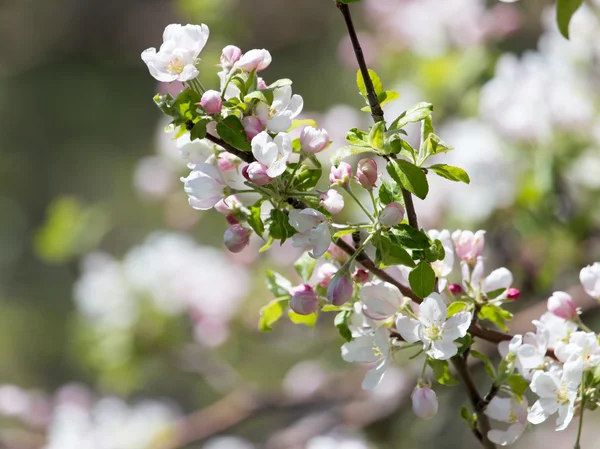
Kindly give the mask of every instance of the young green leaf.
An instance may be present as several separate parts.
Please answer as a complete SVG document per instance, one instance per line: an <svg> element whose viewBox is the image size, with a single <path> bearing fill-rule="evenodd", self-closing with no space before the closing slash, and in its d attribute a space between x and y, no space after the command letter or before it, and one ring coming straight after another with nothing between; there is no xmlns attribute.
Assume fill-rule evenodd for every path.
<svg viewBox="0 0 600 449"><path fill-rule="evenodd" d="M377 122L371 129L368 137L370 146L378 150L384 150L384 142L385 122Z"/></svg>
<svg viewBox="0 0 600 449"><path fill-rule="evenodd" d="M427 249L432 244L427 234L422 231L417 230L405 223L400 224L395 226L391 230L392 234L398 239L397 241L404 247L410 249Z"/></svg>
<svg viewBox="0 0 600 449"><path fill-rule="evenodd" d="M264 331L271 331L273 325L281 318L290 298L291 297L287 296L285 297L275 299L264 306L260 309L259 330Z"/></svg>
<svg viewBox="0 0 600 449"><path fill-rule="evenodd" d="M382 179L382 184L379 189L378 194L380 202L384 205L386 205L392 202L403 202L401 188L399 184L391 180L386 179Z"/></svg>
<svg viewBox="0 0 600 449"><path fill-rule="evenodd" d="M268 289L272 293L277 297L281 297L289 295L289 291L292 287L292 283L286 278L280 274L271 270L266 270L266 284Z"/></svg>
<svg viewBox="0 0 600 449"><path fill-rule="evenodd" d="M303 324L311 328L314 328L318 317L318 313L316 310L313 314L305 315L297 314L297 313L290 309L288 312L288 316L291 321L295 324Z"/></svg>
<svg viewBox="0 0 600 449"><path fill-rule="evenodd" d="M486 372L491 379L495 379L496 377L496 373L494 368L489 358L489 357L484 354L472 349L470 352L470 355L480 360L484 363L485 369Z"/></svg>
<svg viewBox="0 0 600 449"><path fill-rule="evenodd" d="M306 252L295 261L294 266L295 270L304 282L308 282L312 275L316 264L317 260L309 256L310 255Z"/></svg>
<svg viewBox="0 0 600 449"><path fill-rule="evenodd" d="M510 386L512 391L519 397L523 396L523 395L529 386L529 382L523 378L520 374L516 373L509 375L505 382Z"/></svg>
<svg viewBox="0 0 600 449"><path fill-rule="evenodd" d="M418 122L428 117L432 114L433 110L433 105L430 103L422 102L415 105L406 111L402 114L390 125L389 129L396 129L404 127L406 124L411 123Z"/></svg>
<svg viewBox="0 0 600 449"><path fill-rule="evenodd" d="M375 243L377 249L376 254L376 261L382 263L387 266L398 265L405 265L413 268L415 264L412 258L399 242L397 237L390 233L391 234L382 234L376 238Z"/></svg>
<svg viewBox="0 0 600 449"><path fill-rule="evenodd" d="M270 236L283 242L288 238L294 235L296 231L289 223L288 216L282 211L278 209L273 209L270 216L271 222L269 228L269 232Z"/></svg>
<svg viewBox="0 0 600 449"><path fill-rule="evenodd" d="M264 234L265 230L263 222L261 218L261 207L263 200L259 200L259 201L249 208L250 213L247 217L247 222L256 233L262 238Z"/></svg>
<svg viewBox="0 0 600 449"><path fill-rule="evenodd" d="M457 302L452 302L448 307L448 317L450 317L463 310L467 308L468 304L464 302L460 301L455 301Z"/></svg>
<svg viewBox="0 0 600 449"><path fill-rule="evenodd" d="M352 314L352 311L342 311L336 315L335 320L334 318L334 323L340 335L349 343L352 339L352 334L349 328L348 322Z"/></svg>
<svg viewBox="0 0 600 449"><path fill-rule="evenodd" d="M203 139L206 135L206 130L207 120L199 120L193 127L191 131L190 132L190 140Z"/></svg>
<svg viewBox="0 0 600 449"><path fill-rule="evenodd" d="M426 176L422 170L422 169L407 161L399 159L393 159L395 160L390 160L386 166L386 169L392 178L406 189L416 195L418 198L423 199L427 196L429 188Z"/></svg>
<svg viewBox="0 0 600 449"><path fill-rule="evenodd" d="M470 179L467 173L462 169L458 167L444 164L436 164L427 168L434 171L438 175L451 181L458 182L462 182L468 184L470 183Z"/></svg>
<svg viewBox="0 0 600 449"><path fill-rule="evenodd" d="M577 10L582 6L583 0L557 0L556 9L556 16L558 27L562 35L567 39L569 39L569 25L572 17Z"/></svg>
<svg viewBox="0 0 600 449"><path fill-rule="evenodd" d="M411 288L418 297L424 298L433 292L435 285L435 280L436 278L435 273L429 264L424 261L420 261L417 265L409 274L409 280Z"/></svg>
<svg viewBox="0 0 600 449"><path fill-rule="evenodd" d="M383 88L382 83L378 75L374 71L369 69L368 72L374 88L376 96L383 92ZM357 85L362 96L366 98L367 96L367 92L364 80L362 74L362 72L358 69L357 76Z"/></svg>
<svg viewBox="0 0 600 449"><path fill-rule="evenodd" d="M495 324L499 328L504 331L509 330L505 322L513 318L513 314L509 312L494 304L484 304L478 314L478 318L482 320L486 319Z"/></svg>
<svg viewBox="0 0 600 449"><path fill-rule="evenodd" d="M439 360L428 357L427 362L433 370L434 376L439 383L443 385L452 386L457 385L458 381L452 377L449 370L448 361L444 360Z"/></svg>
<svg viewBox="0 0 600 449"><path fill-rule="evenodd" d="M330 159L332 165L337 166L344 159L351 156L368 152L378 154L378 152L373 149L369 147L356 146L350 145L352 146L345 146L338 149Z"/></svg>
<svg viewBox="0 0 600 449"><path fill-rule="evenodd" d="M244 128L239 118L234 115L230 115L218 123L217 124L217 131L222 140L238 149L247 151L251 151L251 145L247 138Z"/></svg>

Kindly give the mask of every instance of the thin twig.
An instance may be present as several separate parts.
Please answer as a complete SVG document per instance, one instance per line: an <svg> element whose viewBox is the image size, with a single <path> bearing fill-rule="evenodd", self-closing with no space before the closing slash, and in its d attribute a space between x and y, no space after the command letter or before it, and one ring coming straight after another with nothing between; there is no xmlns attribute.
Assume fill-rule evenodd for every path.
<svg viewBox="0 0 600 449"><path fill-rule="evenodd" d="M403 188L402 189L402 193L405 204L407 215L408 220L411 227L418 230L419 228L417 216L414 206L412 196L410 192Z"/></svg>
<svg viewBox="0 0 600 449"><path fill-rule="evenodd" d="M244 161L248 163L254 162L255 159L252 153L240 150L225 142L223 140L208 133L207 132L205 138L222 147L228 152L236 156Z"/></svg>

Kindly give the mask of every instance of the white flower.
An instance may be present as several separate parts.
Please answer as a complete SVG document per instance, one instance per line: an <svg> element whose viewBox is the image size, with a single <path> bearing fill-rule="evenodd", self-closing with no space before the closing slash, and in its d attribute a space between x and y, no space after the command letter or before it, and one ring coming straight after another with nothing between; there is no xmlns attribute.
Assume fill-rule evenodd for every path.
<svg viewBox="0 0 600 449"><path fill-rule="evenodd" d="M447 308L439 294L433 293L420 304L418 321L402 314L396 319L396 328L406 342L411 343L421 341L428 355L435 359L446 360L457 354L458 347L454 340L465 336L471 323L472 314L466 311L460 312L447 319Z"/></svg>
<svg viewBox="0 0 600 449"><path fill-rule="evenodd" d="M252 152L257 161L268 167L266 172L269 177L274 178L282 174L286 169L288 160L292 152L292 144L290 136L283 132L278 133L274 139L266 132L264 131L254 137L251 142L252 148Z"/></svg>
<svg viewBox="0 0 600 449"><path fill-rule="evenodd" d="M356 338L352 341L343 345L341 349L342 357L345 361L355 363L376 363L375 367L367 372L362 384L362 388L366 390L372 389L379 384L385 373L387 367L390 354L389 336L385 328L379 328L374 331Z"/></svg>
<svg viewBox="0 0 600 449"><path fill-rule="evenodd" d="M205 25L187 25L171 24L166 27L163 36L163 43L158 52L153 48L149 48L141 54L142 59L147 65L151 75L159 81L166 82L179 81L184 82L197 77L199 73L195 66L196 59L208 40L209 34L209 28Z"/></svg>
<svg viewBox="0 0 600 449"><path fill-rule="evenodd" d="M555 352L558 359L566 365L581 362L584 370L597 366L600 362L600 348L598 344L598 338L594 332L583 332L579 331L571 334L568 344L561 343L555 348Z"/></svg>
<svg viewBox="0 0 600 449"><path fill-rule="evenodd" d="M556 348L562 343L568 343L570 339L570 335L577 330L577 324L571 321L568 321L558 317L550 312L546 312L541 316L539 321L532 321L538 328L541 326L548 331L548 339L547 346Z"/></svg>
<svg viewBox="0 0 600 449"><path fill-rule="evenodd" d="M450 234L448 230L444 229L443 231L434 230L427 231L429 236L432 240L440 240L445 251L445 255L444 259L433 262L431 265L438 279L439 290L442 291L446 288L447 282L447 277L452 271L454 263L454 251Z"/></svg>
<svg viewBox="0 0 600 449"><path fill-rule="evenodd" d="M327 191L320 195L321 204L326 210L332 214L336 214L341 212L344 207L344 199L342 195L338 191L334 189L330 189Z"/></svg>
<svg viewBox="0 0 600 449"><path fill-rule="evenodd" d="M376 320L383 320L388 318L395 314L401 305L403 296L397 287L392 284L378 280L372 282L368 282L362 286L359 295L363 305L363 313L370 318Z"/></svg>
<svg viewBox="0 0 600 449"><path fill-rule="evenodd" d="M489 299L494 300L502 300L507 299L508 291L513 281L513 275L509 270L503 267L497 269L493 271L486 277L484 277L484 264L483 259L480 255L475 261L472 271L469 263L465 261L461 261L461 267L463 284L467 290L471 287L472 293L475 297L480 293L487 296L488 294L500 291L500 293Z"/></svg>
<svg viewBox="0 0 600 449"><path fill-rule="evenodd" d="M509 398L494 397L485 410L485 414L492 419L511 424L505 431L495 429L488 432L488 439L493 442L502 446L512 444L519 438L526 428L527 424L527 411L528 403L524 396L522 402L514 396Z"/></svg>
<svg viewBox="0 0 600 449"><path fill-rule="evenodd" d="M542 366L544 362L547 349L548 333L545 329L538 327L538 333L527 332L524 337L520 335L515 335L510 342L503 342L499 344L498 348L501 355L505 358L508 354L512 354L516 357L515 365L518 370L526 379L530 380L534 371Z"/></svg>
<svg viewBox="0 0 600 449"><path fill-rule="evenodd" d="M457 255L463 260L467 262L474 262L480 255L481 257L484 248L485 238L485 231L481 230L474 233L471 231L456 230L452 235L452 239L454 243Z"/></svg>
<svg viewBox="0 0 600 449"><path fill-rule="evenodd" d="M269 66L272 61L272 57L268 51L264 49L254 49L249 51L242 55L240 59L236 62L234 66L248 72L255 70L257 72L261 71L265 69Z"/></svg>
<svg viewBox="0 0 600 449"><path fill-rule="evenodd" d="M268 104L261 102L256 106L256 114L262 123L270 132L274 133L285 132L292 126L293 119L299 115L303 107L303 100L301 96L296 94L292 95L292 90L291 86L283 86L273 90L273 101L270 108Z"/></svg>
<svg viewBox="0 0 600 449"><path fill-rule="evenodd" d="M289 223L299 232L292 237L293 247L299 247L312 248L312 252L308 253L311 257L316 258L320 257L326 252L331 242L331 236L327 219L322 213L311 208L300 210L295 209L289 212Z"/></svg>
<svg viewBox="0 0 600 449"><path fill-rule="evenodd" d="M224 190L226 186L218 169L212 165L205 163L194 166L193 171L185 178L181 177L181 181L184 182L184 189L189 197L189 203L194 209L205 210L210 209L222 199L224 198Z"/></svg>
<svg viewBox="0 0 600 449"><path fill-rule="evenodd" d="M597 262L592 265L588 266L584 268L580 271L580 280L583 287L587 294L596 299L600 299L600 262Z"/></svg>
<svg viewBox="0 0 600 449"><path fill-rule="evenodd" d="M529 388L540 397L529 411L527 419L533 424L539 424L543 422L551 415L558 412L558 417L556 423L556 431L564 430L573 418L575 401L578 396L578 388L581 377L581 364L576 364L567 369L566 364L561 378L552 373L548 372L537 371L534 375Z"/></svg>
<svg viewBox="0 0 600 449"><path fill-rule="evenodd" d="M176 145L182 158L192 165L204 163L214 152L215 145L207 139L196 139L192 141L190 139L190 133L185 133L176 140Z"/></svg>

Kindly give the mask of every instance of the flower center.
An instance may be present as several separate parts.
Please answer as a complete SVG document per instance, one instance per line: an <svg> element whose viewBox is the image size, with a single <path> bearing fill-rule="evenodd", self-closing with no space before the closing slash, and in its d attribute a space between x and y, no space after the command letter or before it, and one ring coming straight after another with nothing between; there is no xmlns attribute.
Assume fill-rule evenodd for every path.
<svg viewBox="0 0 600 449"><path fill-rule="evenodd" d="M561 404L568 404L569 402L569 400L566 388L564 387L560 387L562 388L558 391L557 396L558 402Z"/></svg>
<svg viewBox="0 0 600 449"><path fill-rule="evenodd" d="M170 73L175 74L180 74L183 72L185 65L180 61L179 57L175 57L172 61L170 61L168 65L164 66L165 70L166 70Z"/></svg>
<svg viewBox="0 0 600 449"><path fill-rule="evenodd" d="M383 357L383 353L381 351L377 346L373 346L372 349L376 357Z"/></svg>
<svg viewBox="0 0 600 449"><path fill-rule="evenodd" d="M508 423L515 423L519 422L519 420L517 416L513 410L510 410Z"/></svg>
<svg viewBox="0 0 600 449"><path fill-rule="evenodd" d="M434 325L434 326L427 327L425 330L425 334L429 340L435 341L441 339L441 337L442 331L440 327Z"/></svg>

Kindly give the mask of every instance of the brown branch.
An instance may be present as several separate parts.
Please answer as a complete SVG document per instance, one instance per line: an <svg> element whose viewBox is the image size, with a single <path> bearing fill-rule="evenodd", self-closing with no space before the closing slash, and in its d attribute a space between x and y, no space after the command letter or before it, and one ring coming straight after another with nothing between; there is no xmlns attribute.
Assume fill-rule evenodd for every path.
<svg viewBox="0 0 600 449"><path fill-rule="evenodd" d="M412 196L410 192L403 188L402 189L402 194L405 204L407 215L408 221L411 227L418 230L419 228L417 216L414 206Z"/></svg>
<svg viewBox="0 0 600 449"><path fill-rule="evenodd" d="M205 138L218 145L224 148L228 152L236 156L246 162L250 163L255 161L254 155L250 152L240 150L227 143L221 139L212 135L208 132L205 137Z"/></svg>

